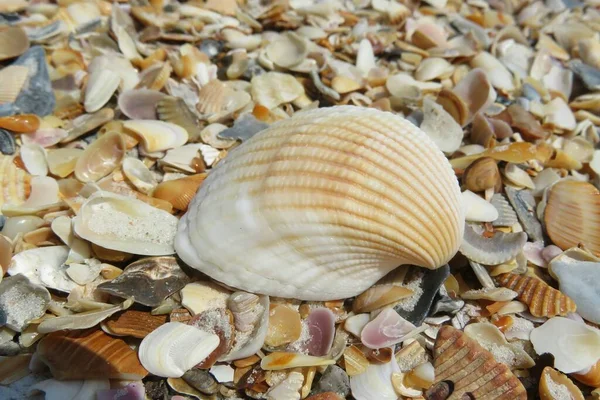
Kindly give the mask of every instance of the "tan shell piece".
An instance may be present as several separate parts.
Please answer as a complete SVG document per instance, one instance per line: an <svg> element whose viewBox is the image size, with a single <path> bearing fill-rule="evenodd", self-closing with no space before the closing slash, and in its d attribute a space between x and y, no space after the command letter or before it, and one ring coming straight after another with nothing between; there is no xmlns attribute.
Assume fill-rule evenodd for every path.
<svg viewBox="0 0 600 400"><path fill-rule="evenodd" d="M453 390L447 400L468 398L479 399L487 398L501 400L527 400L526 390L518 379L505 364L496 362L492 354L479 345L475 340L451 326L443 326L439 331L435 342L434 353L435 382L425 395L426 399L433 400L439 398L434 395L441 385L447 384L443 381L450 381L453 385Z"/></svg>
<svg viewBox="0 0 600 400"><path fill-rule="evenodd" d="M585 374L579 374L575 373L571 375L573 378L582 383L591 387L600 387L600 361L599 361L591 367Z"/></svg>
<svg viewBox="0 0 600 400"><path fill-rule="evenodd" d="M82 182L94 182L104 177L110 173L120 165L125 155L125 143L121 134L117 132L110 132L101 136L88 147L79 158L74 166L75 177Z"/></svg>
<svg viewBox="0 0 600 400"><path fill-rule="evenodd" d="M572 400L584 400L584 396L580 390L567 376L548 366L542 372L539 383L539 394L541 400L560 400L568 398Z"/></svg>
<svg viewBox="0 0 600 400"><path fill-rule="evenodd" d="M110 332L115 335L124 336L130 336L142 339L154 330L167 322L167 315L152 315L148 312L132 310L127 310L122 313L109 317L104 323Z"/></svg>
<svg viewBox="0 0 600 400"><path fill-rule="evenodd" d="M13 162L14 157L0 155L0 207L5 204L19 205L25 202L31 191L31 176L24 170L15 166Z"/></svg>
<svg viewBox="0 0 600 400"><path fill-rule="evenodd" d="M16 57L24 53L28 50L30 45L28 37L25 31L20 27L15 26L0 30L0 61Z"/></svg>
<svg viewBox="0 0 600 400"><path fill-rule="evenodd" d="M275 123L232 151L207 177L180 223L175 245L177 253L189 265L230 286L257 293L308 300L331 300L351 297L361 293L399 265L410 264L435 269L445 264L456 252L461 242L464 229L464 218L457 181L446 159L427 135L403 118L387 112L350 106L341 106L296 113L292 118Z"/></svg>
<svg viewBox="0 0 600 400"><path fill-rule="evenodd" d="M550 188L548 195L547 205L544 212L544 220L548 234L554 244L564 250L583 244L589 250L596 255L600 255L600 193L591 183L565 180L557 183Z"/></svg>
<svg viewBox="0 0 600 400"><path fill-rule="evenodd" d="M37 349L37 353L40 358L50 369L55 379L63 380L68 379L112 379L135 380L143 379L148 373L139 362L136 352L129 347L123 340L112 337L97 329L62 331L50 333L39 342Z"/></svg>
<svg viewBox="0 0 600 400"><path fill-rule="evenodd" d="M541 280L527 276L509 273L505 273L497 277L498 283L504 287L514 290L518 293L518 299L528 305L531 314L537 317L551 317L559 315L563 316L571 312L575 312L577 307L573 300L558 290L554 289Z"/></svg>
<svg viewBox="0 0 600 400"><path fill-rule="evenodd" d="M412 289L396 285L377 285L370 288L355 298L352 305L352 309L356 313L370 312L390 304L395 303L402 299L412 296L414 293Z"/></svg>

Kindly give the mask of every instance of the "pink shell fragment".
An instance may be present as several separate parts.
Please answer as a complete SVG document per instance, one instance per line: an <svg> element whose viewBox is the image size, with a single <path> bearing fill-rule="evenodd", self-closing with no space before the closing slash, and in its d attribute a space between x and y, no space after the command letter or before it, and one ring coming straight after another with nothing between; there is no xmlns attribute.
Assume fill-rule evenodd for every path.
<svg viewBox="0 0 600 400"><path fill-rule="evenodd" d="M537 266L542 267L546 267L546 262L543 257L542 252L544 249L544 245L542 241L535 242L526 242L523 248L523 252L526 257L528 261Z"/></svg>
<svg viewBox="0 0 600 400"><path fill-rule="evenodd" d="M101 390L96 393L96 400L145 400L145 388L141 383L137 382L133 382L122 388L105 390Z"/></svg>
<svg viewBox="0 0 600 400"><path fill-rule="evenodd" d="M331 349L333 343L335 332L335 316L332 311L326 308L319 308L312 311L307 318L306 321L309 331L310 339L306 346L310 356L324 356L328 354Z"/></svg>
<svg viewBox="0 0 600 400"><path fill-rule="evenodd" d="M405 336L416 328L413 324L403 318L392 308L386 308L377 315L377 317L365 325L361 333L361 341L367 348L376 349L386 347L390 347L402 341Z"/></svg>
<svg viewBox="0 0 600 400"><path fill-rule="evenodd" d="M42 128L33 133L25 134L21 134L20 136L24 145L38 144L42 147L46 148L54 145L60 142L64 138L68 136L68 131L58 128Z"/></svg>
<svg viewBox="0 0 600 400"><path fill-rule="evenodd" d="M542 250L541 255L542 256L546 263L550 263L550 261L559 255L564 251L557 246L553 245L549 245Z"/></svg>
<svg viewBox="0 0 600 400"><path fill-rule="evenodd" d="M135 120L156 120L157 118L156 107L158 103L165 95L162 93L155 90L145 89L134 89L123 92L118 99L118 105L121 111L129 118Z"/></svg>

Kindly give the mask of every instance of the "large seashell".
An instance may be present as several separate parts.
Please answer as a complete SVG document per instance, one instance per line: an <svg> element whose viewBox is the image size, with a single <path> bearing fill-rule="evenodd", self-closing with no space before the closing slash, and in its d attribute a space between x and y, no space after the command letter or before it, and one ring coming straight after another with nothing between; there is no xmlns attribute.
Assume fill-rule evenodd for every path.
<svg viewBox="0 0 600 400"><path fill-rule="evenodd" d="M43 116L51 114L56 104L55 96L52 88L45 56L45 52L43 48L39 46L34 46L21 55L11 66L25 66L28 70L28 75L23 87L15 101L11 103L0 104L0 116L4 115L21 114L35 114L39 116ZM12 43L14 39L5 40L0 39L0 43L5 44ZM3 33L16 29L22 28L12 28L1 33Z"/></svg>
<svg viewBox="0 0 600 400"><path fill-rule="evenodd" d="M551 260L548 266L551 275L559 281L559 285L560 291L571 298L577 306L577 311L579 315L585 319L594 323L600 323L600 311L596 305L597 298L599 290L596 274L600 267L600 259L580 249L574 248L566 251Z"/></svg>
<svg viewBox="0 0 600 400"><path fill-rule="evenodd" d="M120 165L125 155L125 143L122 135L117 132L109 132L109 133L99 136L81 155L77 160L74 170L76 178L82 182L94 182L104 177L109 174Z"/></svg>
<svg viewBox="0 0 600 400"><path fill-rule="evenodd" d="M600 255L600 230L600 193L591 183L568 180L564 180L555 184L549 189L546 207L544 213L544 220L547 232L553 243L564 250L582 244L596 255Z"/></svg>
<svg viewBox="0 0 600 400"><path fill-rule="evenodd" d="M136 261L130 264L124 269L123 273L111 281L98 285L98 290L106 292L119 297L133 297L136 302L147 306L154 307L158 306L163 300L172 294L182 289L190 280L183 271L175 257L148 257Z"/></svg>
<svg viewBox="0 0 600 400"><path fill-rule="evenodd" d="M44 287L31 283L27 277L21 274L17 274L2 280L0 284L0 299L1 319L4 325L20 333L32 320L42 317L44 315L50 301L50 293Z"/></svg>
<svg viewBox="0 0 600 400"><path fill-rule="evenodd" d="M530 337L532 343L537 354L549 353L554 356L554 367L564 373L570 373L582 371L594 366L600 358L600 330L590 327L583 322L561 317L554 317L545 322L544 324L532 330Z"/></svg>
<svg viewBox="0 0 600 400"><path fill-rule="evenodd" d="M107 379L142 380L148 373L142 366L135 351L130 348L123 340L112 337L97 329L90 330L64 331L54 332L42 338L37 347L37 354L44 363L48 365L55 379Z"/></svg>
<svg viewBox="0 0 600 400"><path fill-rule="evenodd" d="M434 356L435 378L434 385L425 393L425 398L432 400L440 398L467 398L481 398L511 399L527 400L527 395L525 389L517 377L513 375L509 368L504 364L496 362L493 355L464 333L450 326L443 326L438 332L433 352ZM443 386L447 386L447 396L437 397L436 394Z"/></svg>
<svg viewBox="0 0 600 400"><path fill-rule="evenodd" d="M164 181L157 185L153 193L153 196L160 199L165 200L172 204L175 209L179 210L186 211L190 202L206 178L206 174L195 174L183 178L166 181Z"/></svg>
<svg viewBox="0 0 600 400"><path fill-rule="evenodd" d="M150 152L162 151L182 146L188 141L188 134L186 130L179 126L168 122L148 120L133 120L124 122L123 127L133 132L140 137L145 151Z"/></svg>
<svg viewBox="0 0 600 400"><path fill-rule="evenodd" d="M528 305L531 314L537 317L550 317L558 315L566 315L570 312L575 312L577 307L573 300L561 292L551 287L541 280L529 276L508 273L497 276L498 283L504 287L514 290L518 293L518 299Z"/></svg>
<svg viewBox="0 0 600 400"><path fill-rule="evenodd" d="M584 397L580 390L569 378L550 367L545 367L540 378L539 385L539 394L541 400L554 400L558 398L562 398L576 400L584 400Z"/></svg>
<svg viewBox="0 0 600 400"><path fill-rule="evenodd" d="M426 136L410 123L393 115L376 110L346 106L297 113L292 118L277 123L256 135L224 159L203 184L180 223L176 242L177 252L186 263L229 285L254 292L301 299L322 300L345 298L359 294L400 264L413 264L433 269L442 265L454 255L461 241L464 219L457 182L443 155ZM420 158L418 180L401 156L404 152ZM411 213L415 223L410 225L407 218L389 218ZM403 186L398 182L411 186L412 190L404 192L392 189ZM369 204L373 196L378 196L377 206ZM221 185L234 179L239 185ZM220 225L220 234L208 228ZM347 268L359 265L351 274ZM287 158L288 153L295 156L293 161ZM423 193L419 201L414 193Z"/></svg>
<svg viewBox="0 0 600 400"><path fill-rule="evenodd" d="M252 99L257 103L269 109L272 109L282 104L292 102L297 98L304 94L304 87L298 82L294 76L277 72L269 72L264 74L258 75L252 78L251 85L251 89Z"/></svg>
<svg viewBox="0 0 600 400"><path fill-rule="evenodd" d="M99 191L91 196L81 207L78 214L74 219L74 228L77 235L95 244L109 249L122 251L133 254L148 255L166 255L174 253L173 243L178 219L169 213L149 205L136 199L107 192Z"/></svg>
<svg viewBox="0 0 600 400"><path fill-rule="evenodd" d="M142 364L149 372L157 376L179 378L188 370L203 361L219 344L219 337L214 334L207 333L195 327L176 322L170 322L161 326L145 337L142 342L139 349L139 357Z"/></svg>

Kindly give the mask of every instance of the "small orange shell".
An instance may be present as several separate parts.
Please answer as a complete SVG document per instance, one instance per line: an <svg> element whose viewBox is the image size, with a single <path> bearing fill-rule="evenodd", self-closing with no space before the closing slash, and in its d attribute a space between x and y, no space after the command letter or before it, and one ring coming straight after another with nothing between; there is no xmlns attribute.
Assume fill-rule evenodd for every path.
<svg viewBox="0 0 600 400"><path fill-rule="evenodd" d="M551 386L556 387L556 386L560 387L560 393L565 395L572 400L584 400L584 397L579 388L565 375L550 367L545 367L540 378L539 385L539 393L541 400L556 400L564 396L558 396L551 388Z"/></svg>
<svg viewBox="0 0 600 400"><path fill-rule="evenodd" d="M439 331L435 342L434 353L435 380L433 385L424 396L428 399L437 399L437 394L443 391L443 385L448 386L446 391L450 391L453 399L470 398L481 399L490 397L499 400L527 400L527 392L517 377L512 373L507 365L497 362L492 354L462 332L451 326L443 326ZM445 381L450 381L454 385L450 385Z"/></svg>
<svg viewBox="0 0 600 400"><path fill-rule="evenodd" d="M537 317L551 317L559 315L563 316L571 312L575 312L577 307L575 303L572 299L561 292L551 287L541 280L527 276L509 273L498 275L498 283L504 287L514 290L518 293L518 299L528 305L531 314Z"/></svg>
<svg viewBox="0 0 600 400"><path fill-rule="evenodd" d="M583 244L596 255L600 255L600 193L591 183L565 180L553 185L549 191L547 203L544 214L544 220L548 234L554 244L564 250Z"/></svg>
<svg viewBox="0 0 600 400"><path fill-rule="evenodd" d="M40 126L40 118L33 114L23 114L21 115L16 115L12 116L0 117L0 127L16 133L31 133L36 131Z"/></svg>
<svg viewBox="0 0 600 400"><path fill-rule="evenodd" d="M187 210L189 204L200 186L206 177L206 174L197 174L174 180L162 182L156 188L153 195L156 198L167 201L172 204L174 208L183 211Z"/></svg>
<svg viewBox="0 0 600 400"><path fill-rule="evenodd" d="M589 371L584 374L572 374L572 377L578 381L584 384L595 388L600 387L600 361L599 361L591 367Z"/></svg>

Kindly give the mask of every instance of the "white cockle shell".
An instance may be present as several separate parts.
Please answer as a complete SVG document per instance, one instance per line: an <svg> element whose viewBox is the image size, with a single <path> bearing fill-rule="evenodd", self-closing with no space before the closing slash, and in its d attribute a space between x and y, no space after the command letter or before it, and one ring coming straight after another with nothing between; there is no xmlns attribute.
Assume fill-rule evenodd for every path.
<svg viewBox="0 0 600 400"><path fill-rule="evenodd" d="M208 176L180 221L175 241L175 249L184 262L227 285L255 293L308 300L326 300L352 297L362 292L399 265L412 264L432 269L442 266L456 253L463 236L464 218L459 187L453 171L446 158L427 135L408 121L391 113L351 106L341 106L302 112L272 125L232 151Z"/></svg>

